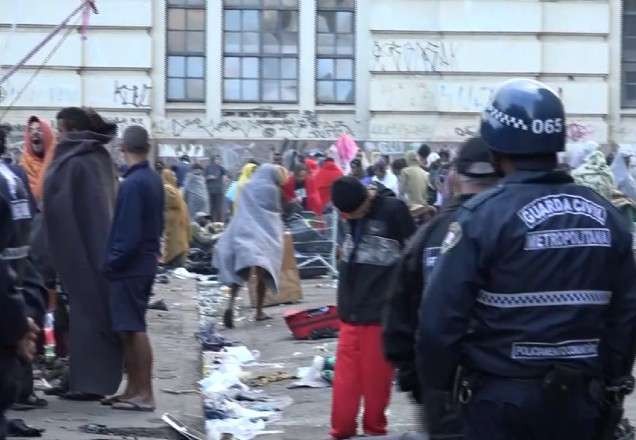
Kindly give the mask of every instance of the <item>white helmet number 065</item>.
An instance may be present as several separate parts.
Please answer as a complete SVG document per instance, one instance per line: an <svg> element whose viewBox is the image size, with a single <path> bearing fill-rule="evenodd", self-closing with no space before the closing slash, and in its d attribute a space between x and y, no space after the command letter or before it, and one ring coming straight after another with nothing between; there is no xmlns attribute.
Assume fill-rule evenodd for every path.
<svg viewBox="0 0 636 440"><path fill-rule="evenodd" d="M563 130L563 121L560 117L555 119L550 119L542 120L536 119L532 121L532 129L533 133L538 134L550 134L561 133Z"/></svg>

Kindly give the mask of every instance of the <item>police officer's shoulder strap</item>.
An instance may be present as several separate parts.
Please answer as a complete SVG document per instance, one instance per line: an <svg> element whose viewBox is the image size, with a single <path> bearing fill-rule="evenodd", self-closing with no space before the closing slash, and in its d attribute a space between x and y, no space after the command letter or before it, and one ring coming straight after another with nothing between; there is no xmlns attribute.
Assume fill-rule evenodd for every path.
<svg viewBox="0 0 636 440"><path fill-rule="evenodd" d="M498 185L485 191L484 191L472 197L463 204L462 207L470 211L474 211L480 206L488 200L494 197L506 189L503 185Z"/></svg>

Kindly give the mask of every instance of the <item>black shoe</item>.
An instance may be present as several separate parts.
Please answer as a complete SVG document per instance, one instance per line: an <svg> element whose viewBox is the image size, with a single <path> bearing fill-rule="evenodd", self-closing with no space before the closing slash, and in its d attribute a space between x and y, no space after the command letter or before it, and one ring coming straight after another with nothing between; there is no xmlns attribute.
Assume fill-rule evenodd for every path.
<svg viewBox="0 0 636 440"><path fill-rule="evenodd" d="M25 399L18 401L12 405L12 409L16 411L23 411L35 409L40 409L48 407L48 401L44 399L38 397L34 394L32 394Z"/></svg>
<svg viewBox="0 0 636 440"><path fill-rule="evenodd" d="M46 430L30 427L21 419L11 419L7 421L7 437L41 437L43 432Z"/></svg>
<svg viewBox="0 0 636 440"><path fill-rule="evenodd" d="M59 397L64 400L79 401L87 401L85 402L94 401L101 401L106 396L90 393L74 392L70 392L70 391L60 395Z"/></svg>

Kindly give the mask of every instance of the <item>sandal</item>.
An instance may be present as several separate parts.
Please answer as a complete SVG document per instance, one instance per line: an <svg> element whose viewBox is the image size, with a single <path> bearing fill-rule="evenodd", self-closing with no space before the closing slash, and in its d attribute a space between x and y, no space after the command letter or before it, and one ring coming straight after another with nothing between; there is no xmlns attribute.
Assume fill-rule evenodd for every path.
<svg viewBox="0 0 636 440"><path fill-rule="evenodd" d="M155 411L155 407L150 405L145 405L143 404L125 400L120 400L112 404L112 409L119 410L130 411L147 412L151 412Z"/></svg>
<svg viewBox="0 0 636 440"><path fill-rule="evenodd" d="M115 403L119 402L121 398L120 396L115 396L117 395L113 396L107 397L100 401L100 404L104 406L111 406Z"/></svg>

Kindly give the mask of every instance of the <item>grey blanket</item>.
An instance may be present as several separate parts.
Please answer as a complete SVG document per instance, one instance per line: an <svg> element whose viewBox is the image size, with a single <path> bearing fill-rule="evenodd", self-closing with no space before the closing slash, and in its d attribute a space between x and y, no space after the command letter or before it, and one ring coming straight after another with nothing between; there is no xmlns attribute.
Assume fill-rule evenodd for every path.
<svg viewBox="0 0 636 440"><path fill-rule="evenodd" d="M205 178L202 171L198 170L192 170L186 177L184 185L184 199L188 207L189 214L191 219L194 219L197 213L202 212L207 214L210 213L210 208L209 197Z"/></svg>
<svg viewBox="0 0 636 440"><path fill-rule="evenodd" d="M276 166L267 164L260 167L241 191L237 210L228 227L217 243L214 253L213 264L219 271L220 280L226 284L235 284L242 285L248 280L250 267L259 267L264 268L267 274L266 284L274 291L278 291L280 271L282 265L283 249L283 225L281 217L281 194L278 182L278 170Z"/></svg>

